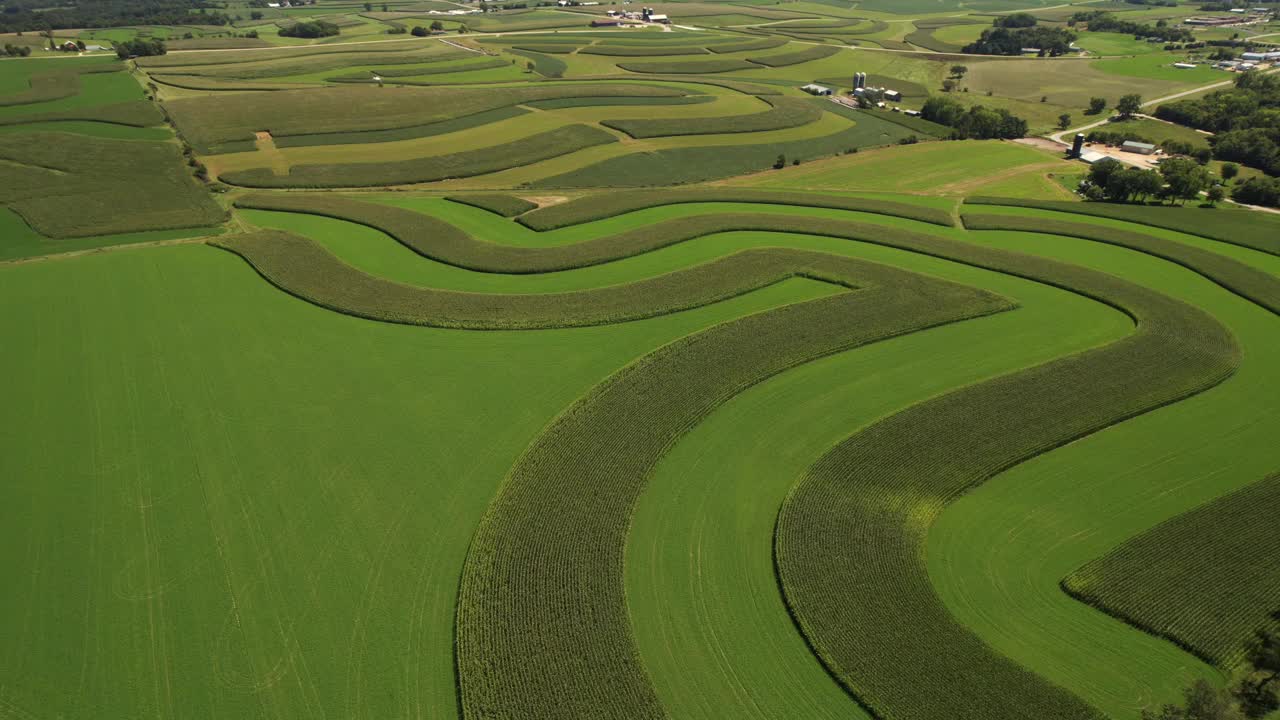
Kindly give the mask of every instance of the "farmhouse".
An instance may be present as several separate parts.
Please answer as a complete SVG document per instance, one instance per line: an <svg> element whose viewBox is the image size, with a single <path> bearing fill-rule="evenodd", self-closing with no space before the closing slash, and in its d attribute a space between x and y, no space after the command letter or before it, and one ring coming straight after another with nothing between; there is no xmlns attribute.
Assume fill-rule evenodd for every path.
<svg viewBox="0 0 1280 720"><path fill-rule="evenodd" d="M1134 141L1126 141L1120 146L1123 151L1146 155L1153 154L1156 149L1156 145Z"/></svg>
<svg viewBox="0 0 1280 720"><path fill-rule="evenodd" d="M827 96L832 95L832 90L827 87L811 83L801 87L802 90L812 95L823 96Z"/></svg>

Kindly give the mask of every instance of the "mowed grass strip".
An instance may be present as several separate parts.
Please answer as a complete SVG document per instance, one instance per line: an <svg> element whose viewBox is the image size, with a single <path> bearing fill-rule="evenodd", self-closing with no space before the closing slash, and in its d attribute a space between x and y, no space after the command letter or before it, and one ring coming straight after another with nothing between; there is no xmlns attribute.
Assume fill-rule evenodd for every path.
<svg viewBox="0 0 1280 720"><path fill-rule="evenodd" d="M765 56L747 57L749 62L768 67L783 67L826 58L839 53L841 49L837 47L827 46L814 46L805 49L773 55Z"/></svg>
<svg viewBox="0 0 1280 720"><path fill-rule="evenodd" d="M771 109L758 113L746 115L700 118L628 119L600 121L602 125L619 130L636 139L668 136L743 133L782 129L801 126L817 121L822 116L823 110L812 102L800 99L783 97L762 97L763 101L771 105Z"/></svg>
<svg viewBox="0 0 1280 720"><path fill-rule="evenodd" d="M538 207L536 203L515 196L499 194L476 194L474 195L462 195L446 196L447 200L483 209L505 217L513 217Z"/></svg>
<svg viewBox="0 0 1280 720"><path fill-rule="evenodd" d="M719 58L710 60L658 62L628 62L618 63L618 67L629 72L647 74L687 74L718 73L757 68L756 64L739 59L729 58Z"/></svg>
<svg viewBox="0 0 1280 720"><path fill-rule="evenodd" d="M967 204L1025 207L1097 216L1177 231L1254 249L1274 255L1280 255L1280 217L1260 212L1248 212L1188 207L1150 206L1092 202L1053 201L986 197L971 197L966 200Z"/></svg>
<svg viewBox="0 0 1280 720"><path fill-rule="evenodd" d="M710 263L627 284L574 292L523 294L484 294L410 286L375 277L353 268L310 239L279 231L261 231L217 238L211 243L240 255L270 282L288 293L331 310L363 318L396 323L474 330L518 330L592 326L649 318L724 300L804 274L789 250L746 250Z"/></svg>
<svg viewBox="0 0 1280 720"><path fill-rule="evenodd" d="M1257 630L1277 626L1272 616L1280 602L1280 563L1260 560L1280 555L1280 534L1276 533L1276 518L1280 516L1280 475L1274 475L1154 527L1077 570L1062 581L1063 589L1076 598L1145 631L1167 639L1229 673L1239 668L1245 659L1247 644Z"/></svg>
<svg viewBox="0 0 1280 720"><path fill-rule="evenodd" d="M584 82L578 83L535 84L500 89L456 87L411 88L341 87L294 90L283 96L276 93L243 93L175 99L166 103L166 109L181 132L194 146L205 151L220 144L252 140L255 132L268 131L275 137L395 129L423 126L535 100L572 97L633 96L684 96L681 90L642 84Z"/></svg>
<svg viewBox="0 0 1280 720"><path fill-rule="evenodd" d="M525 165L590 147L618 141L615 136L601 129L586 125L570 125L498 145L450 154L429 156L391 163L355 163L300 165L291 167L288 175L277 175L269 168L259 168L225 173L219 178L228 183L248 187L281 188L366 187L429 182L453 178L468 177Z"/></svg>
<svg viewBox="0 0 1280 720"><path fill-rule="evenodd" d="M1051 684L992 649L955 618L934 592L924 560L927 532L950 502L1007 468L1136 415L1165 406L1219 384L1236 370L1242 353L1230 332L1210 315L1190 305L1107 274L1041 258L965 243L933 243L931 248L917 243L910 249L1062 287L1112 305L1134 318L1135 332L1119 341L957 390L891 415L844 440L813 465L789 495L778 516L774 553L784 597L803 634L833 676L879 717L943 717L970 720L1019 720L1030 717L1098 719L1102 714L1065 690ZM908 603L886 603L884 598L910 598Z"/></svg>
<svg viewBox="0 0 1280 720"><path fill-rule="evenodd" d="M462 710L467 717L522 717L662 718L666 716L638 656L626 606L623 559L630 518L656 464L678 439L715 409L745 389L796 365L889 337L1012 308L1009 302L984 292L895 269L831 255L777 250L773 256L792 259L791 272L857 286L858 290L748 316L678 340L620 370L563 413L533 444L511 471L474 536L462 576L457 613L457 652ZM826 230L850 234L895 232L882 227L821 223Z"/></svg>
<svg viewBox="0 0 1280 720"><path fill-rule="evenodd" d="M534 230L545 231L599 220L643 209L675 204L713 202L754 203L849 210L900 217L949 227L954 224L950 214L939 209L881 199L829 196L810 193L775 191L757 191L727 188L689 188L677 190L650 190L592 195L532 211L519 218L518 222Z"/></svg>
<svg viewBox="0 0 1280 720"><path fill-rule="evenodd" d="M1052 234L1085 239L1119 246L1156 256L1183 266L1274 313L1280 314L1280 279L1272 274L1221 254L1143 233L1103 226L1037 217L977 213L972 211L964 211L962 218L966 228L977 230L1000 230Z"/></svg>

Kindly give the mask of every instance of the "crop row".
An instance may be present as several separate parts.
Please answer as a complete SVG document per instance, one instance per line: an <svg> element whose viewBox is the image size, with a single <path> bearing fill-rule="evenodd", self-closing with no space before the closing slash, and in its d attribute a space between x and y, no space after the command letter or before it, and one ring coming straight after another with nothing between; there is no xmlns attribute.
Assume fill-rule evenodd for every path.
<svg viewBox="0 0 1280 720"><path fill-rule="evenodd" d="M728 58L718 58L708 60L657 62L628 62L618 63L618 67L633 73L652 74L693 74L729 72L735 70L756 69L760 66L742 59Z"/></svg>
<svg viewBox="0 0 1280 720"><path fill-rule="evenodd" d="M181 66L222 65L236 63L258 63L268 59L292 61L304 57L331 55L382 53L391 54L420 49L420 41L411 41L365 44L356 46L326 45L307 47L276 48L268 52L252 50L243 52L221 51L188 52L138 58L135 62L139 67L149 71L155 68L169 68Z"/></svg>
<svg viewBox="0 0 1280 720"><path fill-rule="evenodd" d="M393 129L295 135L287 135L273 138L276 146L282 148L327 145L391 142L422 138L474 128L523 115L529 111L517 106L506 106L490 110L427 124Z"/></svg>
<svg viewBox="0 0 1280 720"><path fill-rule="evenodd" d="M1244 659L1247 642L1255 631L1270 625L1269 615L1280 608L1280 564L1272 559L1280 556L1280 535L1275 529L1280 512L1280 475L1275 475L1169 520L1128 541L1063 579L1062 588L1073 596L1146 631L1168 639L1227 672L1235 671Z"/></svg>
<svg viewBox="0 0 1280 720"><path fill-rule="evenodd" d="M1104 273L1047 259L970 243L912 242L904 248L1057 286L1117 307L1136 321L1135 332L1118 341L951 392L893 414L842 441L812 466L789 495L780 510L775 533L775 561L786 603L807 641L832 675L878 717L989 720L1035 718L1098 719L1100 712L996 652L956 620L933 589L925 564L925 543L930 528L948 503L1011 466L1134 416L1170 404L1220 383L1238 367L1241 351L1228 330L1200 309Z"/></svg>
<svg viewBox="0 0 1280 720"><path fill-rule="evenodd" d="M177 145L170 142L119 140L64 133L34 132L0 135L0 195L0 203L10 206L35 230L48 237L61 238L214 225L225 220L225 213L190 175Z"/></svg>
<svg viewBox="0 0 1280 720"><path fill-rule="evenodd" d="M615 44L600 44L587 46L580 50L580 54L627 57L666 56L704 55L708 52L706 48L695 46L682 46L678 45L668 46L659 45L655 46Z"/></svg>
<svg viewBox="0 0 1280 720"><path fill-rule="evenodd" d="M181 74L224 79L258 80L302 74L339 70L363 65L390 66L441 62L474 56L472 54L436 44L424 49L402 52L337 53L314 56L275 58L253 62L239 62L217 65L176 66L166 70L165 74Z"/></svg>
<svg viewBox="0 0 1280 720"><path fill-rule="evenodd" d="M496 57L487 57L464 63L456 64L437 65L433 64L425 68L416 66L412 67L379 69L372 71L384 78L411 77L416 76L455 73L509 66L511 61ZM329 82L373 82L371 72L359 72L344 75L325 78Z"/></svg>
<svg viewBox="0 0 1280 720"><path fill-rule="evenodd" d="M1251 248L1274 255L1280 255L1280 218L1262 213L1231 213L1191 207L1150 206L1112 203L1059 201L982 197L966 198L966 204L1015 206L1098 216L1177 231Z"/></svg>
<svg viewBox="0 0 1280 720"><path fill-rule="evenodd" d="M761 97L764 102L771 104L771 109L759 113L733 116L681 118L603 120L601 124L621 131L636 139L672 136L744 133L784 129L808 124L816 121L822 117L823 109L808 100L780 97Z"/></svg>
<svg viewBox="0 0 1280 720"><path fill-rule="evenodd" d="M424 88L399 88L393 93L377 87L339 87L286 91L286 96L279 93L246 93L182 98L166 102L167 111L186 139L202 152L228 142L252 140L255 132L268 131L278 138L285 136L402 129L451 120L535 100L571 97L638 96L678 96L686 94L676 89L631 83L584 82L580 83L538 84L503 89L500 93L486 88L450 87Z"/></svg>
<svg viewBox="0 0 1280 720"><path fill-rule="evenodd" d="M500 194L476 194L472 195L458 195L448 196L446 200L484 209L504 217L512 217L536 208L537 204L515 196Z"/></svg>
<svg viewBox="0 0 1280 720"><path fill-rule="evenodd" d="M1183 266L1276 314L1280 314L1280 278L1249 265L1220 254L1189 245L1141 233L1104 226L1035 217L975 213L965 210L962 217L967 228L979 230L1000 230L1045 233L1086 239L1127 248L1155 256Z"/></svg>
<svg viewBox="0 0 1280 720"><path fill-rule="evenodd" d="M395 162L297 165L292 167L288 175L277 175L269 168L257 168L220 174L220 179L228 183L247 187L270 188L312 188L377 186L418 183L473 176L529 164L577 151L585 148L618 141L615 136L596 127L585 125L569 125L498 145L449 154L428 156Z"/></svg>
<svg viewBox="0 0 1280 720"><path fill-rule="evenodd" d="M715 101L716 97L712 95L688 95L686 96L652 97L597 97L563 98L534 101L522 104L528 107L547 110L584 107L638 105L675 105L698 104Z"/></svg>
<svg viewBox="0 0 1280 720"><path fill-rule="evenodd" d="M771 37L755 40L750 40L719 45L709 45L707 49L718 54L764 50L784 46L788 41L784 38Z"/></svg>
<svg viewBox="0 0 1280 720"><path fill-rule="evenodd" d="M78 120L99 122L136 127L149 127L163 124L163 116L154 103L144 100L138 100L112 104L76 107L61 110L9 116L0 118L0 125L14 125L41 122Z"/></svg>

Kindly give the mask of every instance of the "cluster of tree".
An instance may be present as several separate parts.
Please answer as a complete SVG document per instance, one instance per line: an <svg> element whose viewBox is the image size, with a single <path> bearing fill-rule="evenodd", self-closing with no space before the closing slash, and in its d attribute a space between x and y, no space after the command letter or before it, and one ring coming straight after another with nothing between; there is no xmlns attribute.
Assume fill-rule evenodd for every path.
<svg viewBox="0 0 1280 720"><path fill-rule="evenodd" d="M952 139L1011 139L1023 137L1027 134L1027 124L1025 120L1017 117L1003 109L993 109L978 105L967 108L958 101L948 97L932 96L926 102L920 112L923 118L952 128Z"/></svg>
<svg viewBox="0 0 1280 720"><path fill-rule="evenodd" d="M140 57L164 55L167 51L166 44L161 40L149 38L137 38L115 43L115 49L118 57L123 60L132 57Z"/></svg>
<svg viewBox="0 0 1280 720"><path fill-rule="evenodd" d="M4 51L7 56L14 57L28 57L31 53L31 48L28 46L16 46L7 42L4 46Z"/></svg>
<svg viewBox="0 0 1280 720"><path fill-rule="evenodd" d="M1255 177L1238 184L1232 194L1233 199L1242 203L1273 207L1280 207L1280 178Z"/></svg>
<svg viewBox="0 0 1280 720"><path fill-rule="evenodd" d="M1075 33L1062 28L1054 28L1033 26L1021 28L994 27L983 31L978 40L964 47L961 52L972 54L1007 55L1022 55L1024 48L1035 48L1040 56L1060 56L1070 51L1070 46L1076 38Z"/></svg>
<svg viewBox="0 0 1280 720"><path fill-rule="evenodd" d="M1232 689L1218 689L1202 679L1185 691L1183 705L1166 705L1157 711L1143 711L1143 720L1238 720L1262 718L1280 707L1280 631L1258 631L1249 648L1248 665L1244 676ZM1280 619L1280 611L1275 616Z"/></svg>
<svg viewBox="0 0 1280 720"><path fill-rule="evenodd" d="M435 20L430 24L429 28L421 26L414 26L412 29L411 34L416 37L424 37L428 36L434 32L442 32L444 28L443 23L439 20Z"/></svg>
<svg viewBox="0 0 1280 720"><path fill-rule="evenodd" d="M1122 19L1111 13L1104 11L1085 11L1074 13L1068 20L1068 25L1073 27L1080 23L1086 23L1090 32L1111 32L1129 34L1137 38L1157 38L1164 41L1191 42L1196 38L1190 30L1180 27L1170 26L1162 20L1153 26Z"/></svg>
<svg viewBox="0 0 1280 720"><path fill-rule="evenodd" d="M280 29L278 35L287 37L308 38L317 38L335 36L340 35L340 28L335 24L321 20L313 20L296 23Z"/></svg>
<svg viewBox="0 0 1280 720"><path fill-rule="evenodd" d="M1015 13L999 17L993 22L994 27L1015 28L1023 28L1037 26L1037 18L1029 13Z"/></svg>
<svg viewBox="0 0 1280 720"><path fill-rule="evenodd" d="M1234 88L1211 93L1200 98L1185 100L1159 106L1155 116L1165 120L1216 133L1211 141L1215 158L1234 161L1260 169L1271 175L1280 175L1280 77L1247 72L1238 77Z"/></svg>
<svg viewBox="0 0 1280 720"><path fill-rule="evenodd" d="M183 24L228 25L232 18L215 10L220 6L209 0L80 0L74 3L60 4L46 0L4 0L3 10L0 14L0 32L6 33L50 29L115 27L134 25L179 25Z"/></svg>
<svg viewBox="0 0 1280 720"><path fill-rule="evenodd" d="M1113 202L1145 201L1151 198L1186 201L1196 199L1202 191L1210 190L1210 201L1215 202L1222 199L1224 192L1221 187L1212 184L1208 171L1197 162L1184 158L1169 158L1162 162L1159 171L1128 168L1118 161L1108 158L1093 164L1090 168L1086 196L1092 200L1109 200Z"/></svg>

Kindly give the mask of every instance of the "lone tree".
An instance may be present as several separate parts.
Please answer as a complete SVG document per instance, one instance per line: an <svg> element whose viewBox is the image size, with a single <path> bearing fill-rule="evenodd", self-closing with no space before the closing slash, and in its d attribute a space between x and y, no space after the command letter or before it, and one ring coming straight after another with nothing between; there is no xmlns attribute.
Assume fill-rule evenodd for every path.
<svg viewBox="0 0 1280 720"><path fill-rule="evenodd" d="M950 67L950 72L952 76L958 79L962 79L967 74L968 70L967 66L957 64Z"/></svg>
<svg viewBox="0 0 1280 720"><path fill-rule="evenodd" d="M1229 162L1228 163L1224 163L1221 169L1221 176L1224 181L1230 181L1239 175L1239 164Z"/></svg>
<svg viewBox="0 0 1280 720"><path fill-rule="evenodd" d="M1207 201L1210 206L1216 206L1217 203L1223 200L1225 196L1225 192L1220 185L1214 185L1207 191L1206 195Z"/></svg>
<svg viewBox="0 0 1280 720"><path fill-rule="evenodd" d="M1120 98L1117 104L1117 110L1122 118L1126 119L1140 112L1141 106L1141 96L1137 94L1126 94Z"/></svg>
<svg viewBox="0 0 1280 720"><path fill-rule="evenodd" d="M1099 114L1104 111L1107 105L1105 98L1097 97L1092 97L1089 102L1089 107L1088 114L1093 115Z"/></svg>
<svg viewBox="0 0 1280 720"><path fill-rule="evenodd" d="M429 29L434 32L443 31L444 27L443 23L439 20L435 20L430 24Z"/></svg>
<svg viewBox="0 0 1280 720"><path fill-rule="evenodd" d="M1072 118L1070 114L1064 113L1059 116L1058 121L1058 127L1063 130L1065 130L1069 128L1072 122Z"/></svg>
<svg viewBox="0 0 1280 720"><path fill-rule="evenodd" d="M950 92L954 90L957 85L956 81L952 79L948 78L943 80L942 87L945 92Z"/></svg>

